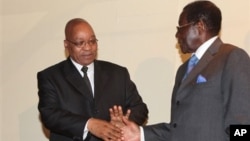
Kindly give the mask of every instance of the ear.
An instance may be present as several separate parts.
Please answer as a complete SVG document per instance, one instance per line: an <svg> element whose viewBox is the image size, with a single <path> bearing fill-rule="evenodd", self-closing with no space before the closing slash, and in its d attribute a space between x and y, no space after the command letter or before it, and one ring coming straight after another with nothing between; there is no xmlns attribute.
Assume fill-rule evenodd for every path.
<svg viewBox="0 0 250 141"><path fill-rule="evenodd" d="M201 43L203 43L209 39L210 37L205 23L201 20L200 21L196 23L196 26L200 36L199 38L200 38Z"/></svg>
<svg viewBox="0 0 250 141"><path fill-rule="evenodd" d="M67 57L69 57L69 45L67 41L65 39L64 41L65 55Z"/></svg>
<svg viewBox="0 0 250 141"><path fill-rule="evenodd" d="M199 32L203 32L206 31L206 27L203 21L199 20L201 21L197 22L196 26L198 27L199 31Z"/></svg>
<svg viewBox="0 0 250 141"><path fill-rule="evenodd" d="M66 50L68 47L68 43L65 39L64 42L64 46Z"/></svg>

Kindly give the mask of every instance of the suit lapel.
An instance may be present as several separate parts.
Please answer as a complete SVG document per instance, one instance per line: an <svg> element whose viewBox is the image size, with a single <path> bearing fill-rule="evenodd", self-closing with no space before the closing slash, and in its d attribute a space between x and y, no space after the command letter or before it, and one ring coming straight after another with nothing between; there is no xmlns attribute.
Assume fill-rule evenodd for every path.
<svg viewBox="0 0 250 141"><path fill-rule="evenodd" d="M84 82L82 77L71 61L69 58L68 58L63 69L64 69L64 74L69 83L76 89L78 90L80 94L84 95L90 99L93 99L93 97L87 86Z"/></svg>
<svg viewBox="0 0 250 141"><path fill-rule="evenodd" d="M105 86L105 83L106 85L108 80L107 69L104 70L102 67L101 62L96 60L95 59L94 66L94 75L95 91L95 100L98 101L103 95L103 90Z"/></svg>
<svg viewBox="0 0 250 141"><path fill-rule="evenodd" d="M190 73L185 80L178 80L183 82L180 82L180 86L177 91L177 92L179 96L183 95L179 93L182 93L184 89L187 94L189 92L185 90L188 86L192 86L192 85L196 84L197 75L202 74L202 72L213 58L216 53L217 53L219 49L222 44L222 42L219 37L218 39L215 40L215 41L207 50L197 64ZM187 64L186 67L184 67L186 70ZM181 74L184 75L184 74L185 73ZM191 87L190 87L191 89L193 88Z"/></svg>

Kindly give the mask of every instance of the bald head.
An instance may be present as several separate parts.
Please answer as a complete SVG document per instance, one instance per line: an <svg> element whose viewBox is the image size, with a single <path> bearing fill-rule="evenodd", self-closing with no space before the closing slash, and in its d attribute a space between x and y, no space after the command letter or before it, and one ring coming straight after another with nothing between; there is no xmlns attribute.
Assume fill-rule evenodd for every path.
<svg viewBox="0 0 250 141"><path fill-rule="evenodd" d="M86 66L92 63L95 59L97 55L97 46L98 48L97 41L99 40L97 40L94 32L91 26L86 20L80 18L76 18L71 20L66 24L65 31L65 36L64 45L69 55L73 60L79 64Z"/></svg>
<svg viewBox="0 0 250 141"><path fill-rule="evenodd" d="M65 37L66 39L70 38L74 27L80 24L84 24L93 30L91 26L86 20L79 18L73 18L75 19L71 19L70 22L69 20L65 27Z"/></svg>

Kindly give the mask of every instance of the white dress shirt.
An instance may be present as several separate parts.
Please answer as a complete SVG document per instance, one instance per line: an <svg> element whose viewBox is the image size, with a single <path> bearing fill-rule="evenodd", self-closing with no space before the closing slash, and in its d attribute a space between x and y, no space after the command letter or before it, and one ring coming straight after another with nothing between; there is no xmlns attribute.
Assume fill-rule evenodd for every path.
<svg viewBox="0 0 250 141"><path fill-rule="evenodd" d="M93 94L94 97L94 64L93 62L87 66L85 66L89 68L88 69L87 74L90 81ZM77 69L79 73L80 73L83 78L84 76L84 74L81 69L82 69L83 66L80 64L79 64L76 62L71 58L70 58L72 62ZM89 131L87 128L88 124L88 121L87 121L84 128L83 135L83 140L85 140Z"/></svg>

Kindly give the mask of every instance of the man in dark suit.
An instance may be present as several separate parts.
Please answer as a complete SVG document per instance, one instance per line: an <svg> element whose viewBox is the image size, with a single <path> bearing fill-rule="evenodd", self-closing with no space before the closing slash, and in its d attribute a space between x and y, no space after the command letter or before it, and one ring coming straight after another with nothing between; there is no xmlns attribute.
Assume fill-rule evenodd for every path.
<svg viewBox="0 0 250 141"><path fill-rule="evenodd" d="M148 110L146 105L139 94L135 85L131 80L127 68L105 61L96 60L97 54L97 41L94 31L88 22L82 19L77 18L69 21L65 28L65 35L64 46L69 55L67 59L42 71L38 72L37 76L38 80L38 89L39 101L38 108L40 112L42 122L50 131L50 141L80 141L84 140L89 141L114 140L120 137L120 129L110 123L109 110L114 105L121 105L124 110L131 109L132 113L129 117L129 119L140 125L144 124L148 116ZM82 71L83 65L87 71L86 73ZM91 86L87 86L89 82Z"/></svg>
<svg viewBox="0 0 250 141"><path fill-rule="evenodd" d="M210 1L195 1L184 7L179 19L179 25L177 29L176 37L183 53L190 53L197 58L193 67L189 74L185 74L191 61L187 61L178 69L173 90L171 106L171 119L170 123L161 123L153 125L141 127L141 130L134 124L124 118L124 121L127 126L123 127L125 140L132 141L137 141L141 140L150 141L229 141L229 127L233 124L250 124L250 59L247 53L242 49L230 44L224 44L218 36L221 28L221 12L219 8Z"/></svg>

